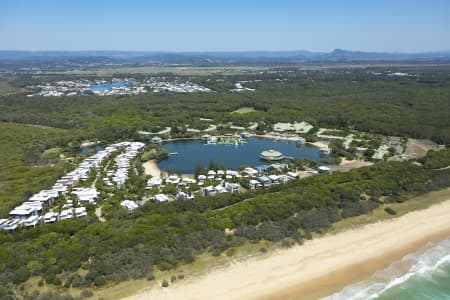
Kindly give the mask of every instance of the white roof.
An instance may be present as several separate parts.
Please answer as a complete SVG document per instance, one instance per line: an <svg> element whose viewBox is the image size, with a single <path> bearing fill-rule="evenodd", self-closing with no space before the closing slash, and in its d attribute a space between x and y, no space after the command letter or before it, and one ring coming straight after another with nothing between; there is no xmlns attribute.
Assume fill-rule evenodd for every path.
<svg viewBox="0 0 450 300"><path fill-rule="evenodd" d="M197 181L195 179L189 178L183 178L182 181L188 183L194 183Z"/></svg>
<svg viewBox="0 0 450 300"><path fill-rule="evenodd" d="M58 214L54 212L48 212L44 215L44 219L49 219L54 218L58 216Z"/></svg>
<svg viewBox="0 0 450 300"><path fill-rule="evenodd" d="M277 181L279 178L279 176L277 175L269 175L268 177L273 181Z"/></svg>
<svg viewBox="0 0 450 300"><path fill-rule="evenodd" d="M166 202L168 201L168 197L164 194L158 194L154 196L155 197L153 198L159 202Z"/></svg>
<svg viewBox="0 0 450 300"><path fill-rule="evenodd" d="M76 214L77 214L81 213L86 212L86 207L78 207L74 209L75 213Z"/></svg>
<svg viewBox="0 0 450 300"><path fill-rule="evenodd" d="M21 205L15 208L11 211L10 211L9 215L25 216L30 214L37 210L37 208L25 205Z"/></svg>
<svg viewBox="0 0 450 300"><path fill-rule="evenodd" d="M325 166L319 166L318 169L324 171L330 171L330 168Z"/></svg>
<svg viewBox="0 0 450 300"><path fill-rule="evenodd" d="M138 204L136 202L129 200L125 200L121 202L121 206L128 209L129 211L130 209L130 211L135 209L138 208Z"/></svg>
<svg viewBox="0 0 450 300"><path fill-rule="evenodd" d="M287 175L291 177L297 178L298 176L298 174L294 172L287 172Z"/></svg>
<svg viewBox="0 0 450 300"><path fill-rule="evenodd" d="M244 173L245 173L249 175L253 175L258 174L258 170L257 172L255 169L248 167L244 169Z"/></svg>

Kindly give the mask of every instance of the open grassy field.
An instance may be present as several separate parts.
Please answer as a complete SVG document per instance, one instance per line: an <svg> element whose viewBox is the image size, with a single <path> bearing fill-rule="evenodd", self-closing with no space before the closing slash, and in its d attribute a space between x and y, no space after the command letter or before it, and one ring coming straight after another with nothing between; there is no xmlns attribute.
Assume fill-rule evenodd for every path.
<svg viewBox="0 0 450 300"><path fill-rule="evenodd" d="M108 76L118 74L150 74L171 73L176 75L187 76L227 75L238 75L255 73L269 69L269 67L261 66L237 66L215 67L176 66L158 67L149 66L147 67L129 67L107 68L102 68L94 70L60 72L63 74L86 75Z"/></svg>
<svg viewBox="0 0 450 300"><path fill-rule="evenodd" d="M245 114L252 112L253 112L256 110L252 107L242 107L238 109L232 112L232 113Z"/></svg>
<svg viewBox="0 0 450 300"><path fill-rule="evenodd" d="M15 77L12 77L0 76L0 95L2 95L12 93L23 92L23 89L19 88L14 86L11 82L14 78Z"/></svg>
<svg viewBox="0 0 450 300"><path fill-rule="evenodd" d="M273 65L267 66L263 65L249 66L251 65L228 66L201 67L199 66L160 66L124 67L102 68L86 70L60 71L50 70L41 72L45 75L75 75L86 76L90 75L105 76L119 75L138 74L147 74L152 75L164 73L171 73L175 75L186 76L231 75L243 75L256 74L260 72L275 69L283 71L284 67L290 69L294 68L300 71L313 71L331 69L362 69L375 67L378 68L391 68L414 69L418 68L418 64L411 64L399 62L385 63L378 62L364 63L324 63L304 64L300 62L290 65ZM420 69L432 69L437 66L433 64L420 64ZM446 67L450 65L440 64L441 67Z"/></svg>

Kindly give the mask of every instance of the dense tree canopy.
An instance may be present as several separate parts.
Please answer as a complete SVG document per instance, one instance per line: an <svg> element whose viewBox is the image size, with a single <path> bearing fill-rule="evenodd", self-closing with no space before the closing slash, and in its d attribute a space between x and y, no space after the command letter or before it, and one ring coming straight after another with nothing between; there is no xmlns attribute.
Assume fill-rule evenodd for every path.
<svg viewBox="0 0 450 300"><path fill-rule="evenodd" d="M138 134L138 130L155 132L170 126L176 136L186 135L186 128L203 128L210 126L199 118L212 118L215 124L248 126L249 122L258 122L258 131L269 130L274 122L308 121L317 127L324 126L394 135L429 138L441 143L450 143L450 79L447 67L419 69L416 76L398 77L371 74L369 69L356 70L296 71L289 73L252 75L196 77L192 79L213 89L213 93L193 94L160 94L133 96L27 97L20 93L0 97L0 121L26 123L40 126L0 123L0 216L4 217L10 209L40 189L48 188L58 176L73 168L79 158L78 152L81 139L99 139L106 142L128 139L149 139ZM248 241L279 241L288 238L299 242L310 237L312 233L325 231L333 223L341 219L368 213L383 203L403 201L411 196L450 186L450 150L431 152L418 162L384 162L347 172L336 172L331 175L319 175L262 190L166 203L148 202L130 214L117 204L128 194L141 195L146 180L137 172L126 186L105 203L106 222L100 222L92 213L85 219L69 220L20 231L13 235L0 234L0 298L8 295L8 290L34 276L40 277L48 283L70 287L88 287L148 276L157 268L162 270L193 261L198 254L208 251L215 255ZM237 80L261 80L247 83L257 92L233 93L228 91ZM168 154L148 147L142 158L161 158ZM15 79L18 86L36 83L36 77L19 78ZM255 108L244 114L232 112L241 107ZM225 236L225 229L234 229L234 236Z"/></svg>
<svg viewBox="0 0 450 300"><path fill-rule="evenodd" d="M198 119L201 117L213 118L215 124L226 124L232 122L237 125L248 126L249 122L258 122L263 129L276 122L306 120L316 125L343 128L353 128L369 132L421 138L430 138L440 143L450 143L450 77L446 66L421 69L419 65L416 69L407 69L415 75L400 77L384 75L374 75L371 69L329 69L325 71L297 71L268 74L240 76L214 76L196 77L192 79L213 89L213 93L178 94L174 93L144 94L137 96L120 96L38 97L28 98L23 93L0 97L0 120L11 122L30 123L64 128L79 129L98 138L110 140L136 136L136 130L158 131L170 125L176 134L183 135L188 124L190 128L205 128L206 124ZM257 90L255 92L233 93L222 87L223 82L233 83L239 80L251 80L247 85ZM253 107L256 111L245 114L230 113L241 107ZM377 72L386 71L386 69L372 69Z"/></svg>
<svg viewBox="0 0 450 300"><path fill-rule="evenodd" d="M19 283L34 275L42 276L48 283L81 286L102 285L108 282L148 276L154 268L167 269L193 260L196 255L206 250L217 254L246 240L255 241L262 240L279 241L288 236L298 241L310 237L311 232L326 230L336 220L370 212L384 201L394 201L450 185L450 170L425 169L410 162L386 162L344 173L338 172L331 175L322 175L294 181L286 185L275 187L266 192L260 191L247 194L200 198L192 201L177 201L170 203L157 203L149 202L131 214L117 214L105 223L98 222L94 216L83 220L69 220L39 227L12 235L0 234L0 282L3 286L9 283ZM224 228L237 229L233 238L226 238ZM435 160L437 156L448 157L448 150L432 154ZM84 274L77 271L81 268L88 270Z"/></svg>

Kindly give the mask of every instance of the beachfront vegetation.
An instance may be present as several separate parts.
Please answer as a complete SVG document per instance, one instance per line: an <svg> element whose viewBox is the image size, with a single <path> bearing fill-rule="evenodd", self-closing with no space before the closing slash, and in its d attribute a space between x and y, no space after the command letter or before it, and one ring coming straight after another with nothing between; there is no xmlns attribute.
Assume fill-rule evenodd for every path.
<svg viewBox="0 0 450 300"><path fill-rule="evenodd" d="M98 222L94 216L81 220L69 220L24 231L11 235L0 234L2 247L0 253L0 286L12 287L25 281L31 276L41 276L45 283L60 286L77 286L81 287L102 286L107 283L121 281L131 278L142 278L150 276L154 269L167 270L180 264L192 262L198 254L207 251L216 255L246 242L263 240L280 241L288 237L298 242L311 238L313 233L326 231L331 224L341 219L368 213L384 202L406 200L411 196L450 186L450 170L428 169L406 162L385 162L343 173L337 172L331 175L316 176L274 187L266 191L257 191L246 194L199 198L194 201L177 201L169 203L148 202L142 208L127 214L116 214L106 222ZM449 150L431 154L435 160L447 155ZM236 229L233 236L225 236L225 228Z"/></svg>
<svg viewBox="0 0 450 300"><path fill-rule="evenodd" d="M162 148L157 145L151 144L150 144L145 147L144 153L140 156L142 162L144 162L155 159L155 160L160 161L166 159L168 156L168 151Z"/></svg>
<svg viewBox="0 0 450 300"><path fill-rule="evenodd" d="M447 148L445 151L438 151L440 152L433 151L429 151L429 153L424 157L420 159L419 158L419 162L423 163L424 167L428 169L433 169L446 168L450 166L450 152Z"/></svg>

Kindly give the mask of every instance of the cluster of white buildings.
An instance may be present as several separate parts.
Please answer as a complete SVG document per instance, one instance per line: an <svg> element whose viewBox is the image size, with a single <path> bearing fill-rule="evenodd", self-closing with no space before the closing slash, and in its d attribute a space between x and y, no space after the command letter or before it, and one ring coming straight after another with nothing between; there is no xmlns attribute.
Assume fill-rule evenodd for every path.
<svg viewBox="0 0 450 300"><path fill-rule="evenodd" d="M79 94L83 94L91 91L92 82L88 80L62 80L53 83L53 84L49 83L28 87L33 89L35 88L39 89L39 92L33 94L29 94L28 97L37 96L43 96L47 97L56 96L56 97L61 96L74 96Z"/></svg>
<svg viewBox="0 0 450 300"><path fill-rule="evenodd" d="M232 92L237 92L252 91L252 92L256 90L251 88L245 87L241 84L245 82L246 81L240 81L242 82L235 83L235 88L230 90Z"/></svg>
<svg viewBox="0 0 450 300"><path fill-rule="evenodd" d="M52 97L86 95L92 93L100 96L119 95L138 95L149 91L155 93L166 91L169 92L184 93L207 92L212 91L208 88L191 82L180 82L176 81L172 82L166 81L163 76L162 81L152 77L139 82L133 78L126 78L122 79L114 78L110 81L102 80L93 81L84 79L78 80L63 80L52 83L49 83L27 87L31 89L38 89L38 92L28 95L28 97L39 96Z"/></svg>
<svg viewBox="0 0 450 300"><path fill-rule="evenodd" d="M208 92L212 92L209 88L190 82L180 82L176 81L172 82L164 81L160 81L154 78L150 78L140 85L147 87L154 93L162 92L166 91L167 92L185 93Z"/></svg>
<svg viewBox="0 0 450 300"><path fill-rule="evenodd" d="M91 87L94 82L87 80L63 80L52 83L48 83L40 85L33 86L27 87L34 89L39 89L39 91L33 94L29 94L28 97L39 96L46 96L44 97L57 96L55 97L67 95L68 96L82 95L86 93L91 92Z"/></svg>
<svg viewBox="0 0 450 300"><path fill-rule="evenodd" d="M288 165L283 163L274 163L269 165L261 165L254 168L248 167L240 171L232 170L209 170L204 174L199 174L196 178L180 177L176 175L171 175L164 179L157 177L153 177L148 180L146 189L156 189L160 192L153 197L153 200L160 202L166 202L171 198L183 200L195 199L196 193L205 196L212 196L227 193L235 193L242 190L240 180L249 180L250 189L268 188L273 185L284 183L299 177L298 173L288 171ZM166 195L161 193L162 188L167 185L173 185L178 189L175 195ZM189 190L190 186L194 184L200 186L200 190L193 192Z"/></svg>
<svg viewBox="0 0 450 300"><path fill-rule="evenodd" d="M309 132L313 127L314 126L310 124L307 122L303 121L301 122L287 123L279 122L274 124L273 129L276 132L284 132L288 131L296 133L304 134Z"/></svg>
<svg viewBox="0 0 450 300"><path fill-rule="evenodd" d="M173 185L177 187L177 192L175 196L178 199L194 199L194 194L187 189L193 184L197 184L197 180L187 177L180 177L175 175L171 175L164 179L164 180L158 177L153 177L148 180L146 188L147 190L152 189L158 189L160 192L162 187L169 184ZM160 193L153 196L153 200L160 202L167 202L169 199L168 195Z"/></svg>
<svg viewBox="0 0 450 300"><path fill-rule="evenodd" d="M113 153L121 149L125 149L124 153L120 155L121 159L116 172L116 176L122 176L123 170L126 166L125 162L129 163L145 145L139 142L124 142L111 145L93 155L88 157L81 162L77 168L58 179L51 189L40 191L9 212L10 219L0 219L0 228L9 232L13 232L22 227L34 227L43 223L45 224L63 220L87 216L87 210L83 205L96 204L99 193L95 188L77 187L78 183L88 179L93 170L100 170L104 161ZM55 212L51 210L52 205L63 195L67 199L60 212ZM42 213L48 208L50 211L44 214ZM74 205L74 201L70 197L76 201L77 205ZM129 177L125 177L125 180Z"/></svg>
<svg viewBox="0 0 450 300"><path fill-rule="evenodd" d="M124 153L119 154L114 160L114 169L107 171L107 177L103 178L104 183L108 186L113 186L113 182L117 187L123 186L129 177L129 171L131 162L139 153L145 146L145 144L140 142L124 142L117 144L113 145L124 149Z"/></svg>
<svg viewBox="0 0 450 300"><path fill-rule="evenodd" d="M242 179L250 179L249 183L250 189L256 189L264 187L266 188L276 184L285 183L291 180L293 180L299 177L297 173L288 171L288 165L283 163L272 163L274 164L256 166L255 168L251 167L245 167L242 171L228 170L209 170L206 174L202 174L197 177L199 186L204 186L206 182L216 181L220 183L216 185L210 185L202 188L203 195L214 195L226 193L231 193L240 192L241 186L238 182ZM269 174L271 173L279 173L277 174Z"/></svg>

